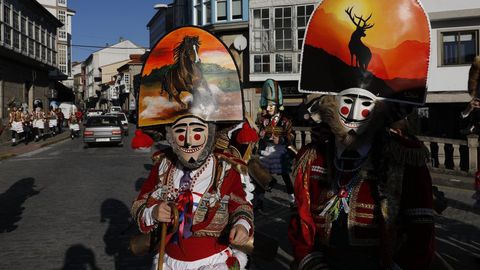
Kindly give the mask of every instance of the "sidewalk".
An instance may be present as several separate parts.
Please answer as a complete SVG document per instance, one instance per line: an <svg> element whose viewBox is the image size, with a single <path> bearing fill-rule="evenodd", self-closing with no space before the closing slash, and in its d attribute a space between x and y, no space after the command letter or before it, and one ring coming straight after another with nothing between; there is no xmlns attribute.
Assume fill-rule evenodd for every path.
<svg viewBox="0 0 480 270"><path fill-rule="evenodd" d="M22 141L16 146L11 146L11 142L0 143L0 161L6 159L19 155L26 153L31 152L40 148L56 143L70 138L70 132L67 130L53 137L48 137L44 140L40 140L39 142L31 142L26 146Z"/></svg>
<svg viewBox="0 0 480 270"><path fill-rule="evenodd" d="M457 175L451 174L445 174L434 172L431 171L432 183L433 185L442 186L446 186L463 189L469 190L473 191L474 187L474 177L472 176Z"/></svg>

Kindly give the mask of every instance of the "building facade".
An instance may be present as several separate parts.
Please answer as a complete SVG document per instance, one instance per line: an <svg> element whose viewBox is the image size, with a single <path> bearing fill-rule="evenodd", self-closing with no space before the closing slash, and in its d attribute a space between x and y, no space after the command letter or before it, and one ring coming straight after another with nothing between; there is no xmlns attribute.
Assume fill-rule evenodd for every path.
<svg viewBox="0 0 480 270"><path fill-rule="evenodd" d="M7 108L10 102L25 103L31 111L35 106L48 106L50 100L57 98L57 94L55 90L55 80L50 77L49 73L57 69L57 50L56 46L57 34L57 28L61 27L62 23L36 1L10 0L0 0L0 119L7 117Z"/></svg>
<svg viewBox="0 0 480 270"><path fill-rule="evenodd" d="M458 0L454 1L442 0L422 0L422 4L428 13L432 29L431 34L431 52L428 85L428 93L425 106L419 110L419 116L424 124L419 126L420 133L433 136L455 138L464 137L459 131L465 128L466 122L461 120L459 115L471 98L468 93L467 88L468 73L474 56L479 55L480 11L480 1L474 0Z"/></svg>
<svg viewBox="0 0 480 270"><path fill-rule="evenodd" d="M83 64L85 71L85 88L84 97L87 108L99 108L101 99L101 92L102 90L101 85L110 81L112 76L116 75L116 69L130 60L130 54L144 54L146 50L139 46L128 40L120 40L118 43L93 53L85 60ZM113 69L107 72L103 70L104 67L109 70L109 66L115 63L121 63L121 65L117 66ZM105 98L108 95L104 95Z"/></svg>
<svg viewBox="0 0 480 270"><path fill-rule="evenodd" d="M143 55L136 54L132 54L130 57L130 61L117 69L118 73L118 81L117 79L119 90L119 104L123 110L130 113L134 112L137 108L136 107L137 101L135 93L138 92L139 85L136 80L141 74L143 63Z"/></svg>
<svg viewBox="0 0 480 270"><path fill-rule="evenodd" d="M268 1L260 0L250 0L249 13L250 18L249 25L249 68L248 72L251 85L256 89L257 96L264 81L270 78L279 82L283 92L286 113L296 118L298 105L303 101L302 95L298 91L298 82L300 78L301 55L304 37L309 18L315 9L319 1L315 0L301 0L297 1L287 0Z"/></svg>
<svg viewBox="0 0 480 270"><path fill-rule="evenodd" d="M66 75L66 79L63 80L63 84L68 88L73 89L72 57L72 18L76 12L68 8L68 0L36 0L41 4L64 25L57 30L57 43L56 45L58 53L57 54L57 62L58 68L61 73Z"/></svg>

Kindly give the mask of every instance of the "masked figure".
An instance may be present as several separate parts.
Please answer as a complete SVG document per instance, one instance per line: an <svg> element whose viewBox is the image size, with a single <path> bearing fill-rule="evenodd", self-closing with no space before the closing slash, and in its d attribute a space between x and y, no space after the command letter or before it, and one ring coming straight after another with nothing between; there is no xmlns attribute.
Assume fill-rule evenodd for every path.
<svg viewBox="0 0 480 270"><path fill-rule="evenodd" d="M13 105L9 114L9 124L11 132L12 138L12 146L13 146L17 145L17 136L19 140L24 132L23 124L22 113L19 109L18 111L18 105Z"/></svg>
<svg viewBox="0 0 480 270"><path fill-rule="evenodd" d="M293 134L291 129L292 125L290 120L282 114L283 104L282 92L279 83L269 78L264 84L262 88L262 93L260 101L260 106L262 110L257 122L260 129L260 136L259 149L261 164L272 174L282 175L282 179L285 183L291 206L294 204L293 186L289 174L290 173L293 159L287 148L292 145ZM259 199L256 204L256 208L263 209L263 202L262 200L263 194L259 194Z"/></svg>
<svg viewBox="0 0 480 270"><path fill-rule="evenodd" d="M33 114L33 127L35 131L35 139L36 141L40 140L41 136L42 138L44 134L45 125L46 123L45 114L42 110L41 107L37 107L36 106L35 111Z"/></svg>
<svg viewBox="0 0 480 270"><path fill-rule="evenodd" d="M431 178L426 164L428 151L423 144L399 125L397 121L402 121L411 105L404 104L422 104L425 100L429 50L429 27L427 18L421 6L416 0L376 1L355 1L355 7L350 7L348 0L325 0L317 8L311 18L304 45L300 86L302 92L323 94L311 104L309 109L316 123L311 144L307 145L300 150L294 166L295 192L298 214L292 217L289 229L289 239L293 246L294 269L428 269L433 259L434 233ZM387 35L377 34L383 38L375 37L373 30L395 22L403 24L406 35L394 36L390 41ZM363 33L363 41L368 41L370 48L365 45L353 33L349 44L344 31L330 31L330 36L324 35L326 27L332 29L352 29ZM395 59L386 60L389 55L396 55L406 68L395 65ZM414 41L419 47L396 46ZM371 53L375 48L394 48ZM377 64L384 60L383 67Z"/></svg>
<svg viewBox="0 0 480 270"><path fill-rule="evenodd" d="M142 233L159 235L162 223L168 223L165 254L160 254L163 269L244 269L247 262L246 255L231 245L244 245L253 235L253 212L242 182L249 181L244 161L225 151L213 151L218 131L222 127L243 121L243 105L239 80L234 62L223 43L206 31L195 27L184 27L175 30L160 40L147 59L143 70L139 101L139 127L164 128L169 148L153 154L154 165L149 177L142 187L140 193L132 206L132 214ZM179 69L192 70L190 64L201 68L203 75L196 72L182 74L196 78L177 78ZM198 82L188 89L174 88L181 83L172 83L178 80L185 82ZM218 58L208 58L212 55L223 55L224 59L222 66L215 64ZM161 74L171 74L167 81L154 75L161 70ZM178 227L170 213L178 211ZM169 83L169 88L159 93L158 89L164 86ZM159 255L157 255L152 269L156 269ZM213 47L216 54L210 53Z"/></svg>

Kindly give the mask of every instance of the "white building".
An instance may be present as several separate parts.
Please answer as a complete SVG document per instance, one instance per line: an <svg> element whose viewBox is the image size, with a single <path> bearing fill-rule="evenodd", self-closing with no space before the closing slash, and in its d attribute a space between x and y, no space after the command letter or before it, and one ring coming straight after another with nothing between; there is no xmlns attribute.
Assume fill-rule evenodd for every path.
<svg viewBox="0 0 480 270"><path fill-rule="evenodd" d="M63 23L63 26L57 29L57 40L56 47L58 52L57 55L57 64L60 71L67 76L67 80L63 80L63 84L73 90L72 58L72 18L75 14L75 11L68 9L68 5L67 0L36 0L41 4L61 22Z"/></svg>
<svg viewBox="0 0 480 270"><path fill-rule="evenodd" d="M428 13L432 28L431 35L431 52L428 87L427 103L425 107L429 117L428 126L423 127L423 131L429 131L428 135L454 138L460 136L458 132L465 124L460 121L459 114L471 98L468 94L467 88L468 72L474 56L479 55L480 1L476 0L422 0L422 4Z"/></svg>
<svg viewBox="0 0 480 270"><path fill-rule="evenodd" d="M112 78L110 77L116 74L102 74L102 67L108 66L114 63L130 60L130 54L145 54L146 49L139 46L128 40L121 40L119 43L100 50L91 54L84 62L85 72L85 89L84 98L89 108L97 106L96 104L98 100L101 90L100 84L108 82L106 81L102 81L102 78Z"/></svg>

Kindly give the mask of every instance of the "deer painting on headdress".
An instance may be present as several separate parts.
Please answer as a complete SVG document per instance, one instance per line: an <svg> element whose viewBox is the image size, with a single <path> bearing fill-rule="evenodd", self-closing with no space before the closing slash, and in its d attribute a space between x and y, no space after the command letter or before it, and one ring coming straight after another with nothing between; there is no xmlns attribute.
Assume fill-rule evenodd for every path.
<svg viewBox="0 0 480 270"><path fill-rule="evenodd" d="M352 33L350 41L348 46L350 51L351 60L351 64L353 67L353 59L355 55L355 67L359 67L363 70L367 70L370 61L372 56L370 49L361 41L361 38L366 36L365 30L372 28L375 24L367 24L368 20L372 17L372 14L365 19L361 15L360 17L352 13L353 7L350 7L345 10L351 20L356 27L356 30ZM358 18L358 22L354 21Z"/></svg>
<svg viewBox="0 0 480 270"><path fill-rule="evenodd" d="M201 61L198 52L200 44L199 37L197 36L185 36L182 42L177 45L174 50L174 62L173 64L163 68L162 85L161 94L166 91L170 101L175 100L185 109L189 106L181 99L180 94L183 90L193 94L194 89L198 89L199 87L203 87L210 92L206 81L204 78L201 68Z"/></svg>

